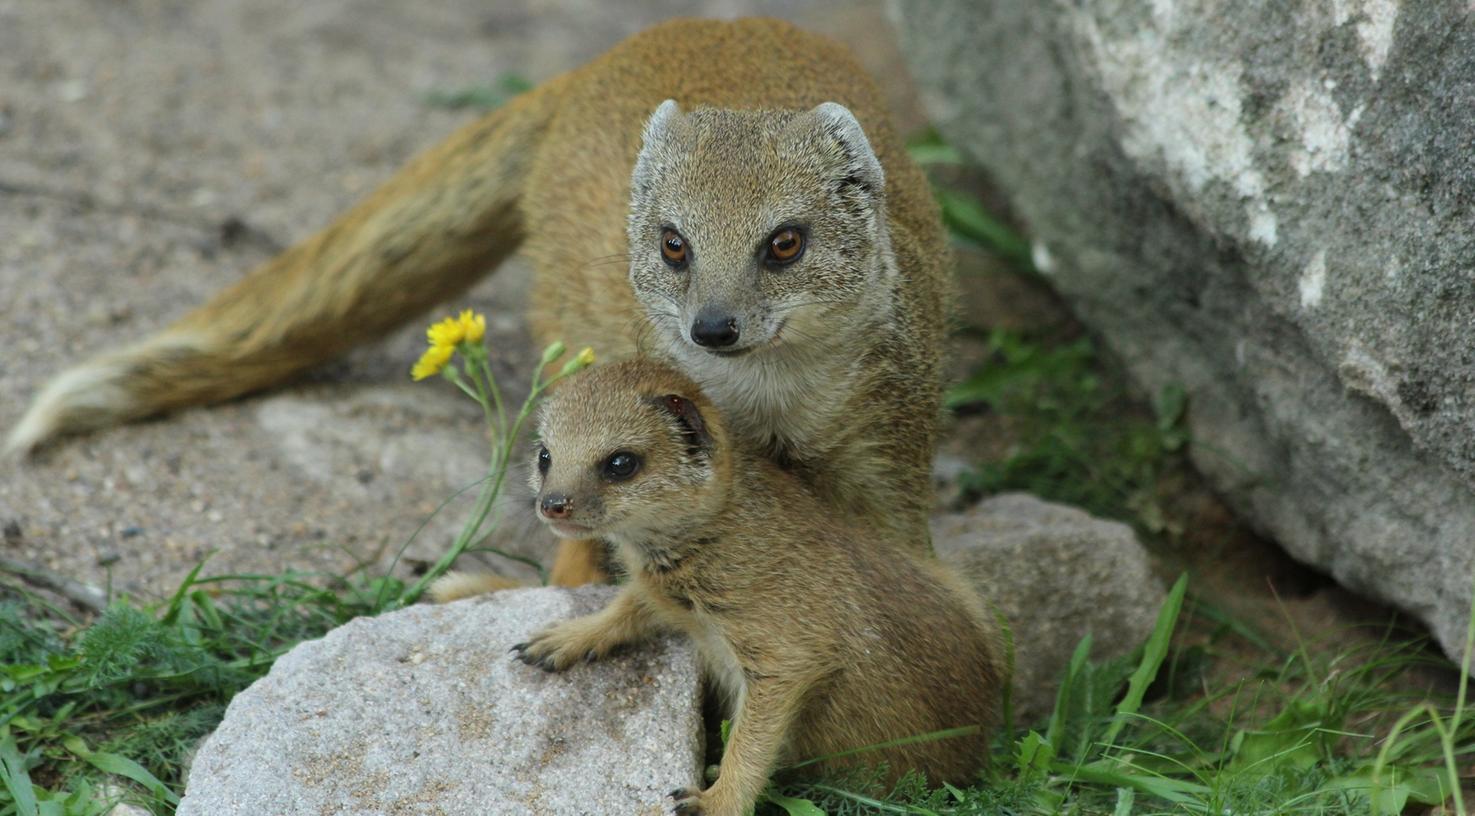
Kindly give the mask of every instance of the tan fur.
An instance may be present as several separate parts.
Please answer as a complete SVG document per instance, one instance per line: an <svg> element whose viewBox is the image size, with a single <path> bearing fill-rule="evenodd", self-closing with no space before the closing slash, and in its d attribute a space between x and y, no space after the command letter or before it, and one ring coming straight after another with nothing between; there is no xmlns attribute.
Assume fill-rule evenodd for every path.
<svg viewBox="0 0 1475 816"><path fill-rule="evenodd" d="M598 613L556 625L515 648L525 663L559 671L665 629L688 633L699 648L710 679L731 705L734 724L716 783L704 791L678 791L678 813L746 814L776 766L948 728L981 726L974 735L914 744L823 762L807 772L886 762L892 779L909 769L921 770L933 781L968 783L984 763L1003 680L996 630L976 597L932 559L886 539L879 531L826 504L800 480L731 439L718 411L685 376L655 363L633 361L588 371L563 388L545 408L540 435L551 457L546 474L532 476L540 498L563 497L573 509L559 523L578 526L614 542L630 578L613 603ZM618 451L637 455L642 464L628 480L610 481L599 466ZM666 395L678 395L694 407L701 422L682 424ZM704 431L700 447L693 445L692 426Z"/></svg>
<svg viewBox="0 0 1475 816"><path fill-rule="evenodd" d="M40 396L7 441L11 449L27 450L56 435L98 427L192 404L222 400L267 386L385 332L462 290L517 249L537 267L529 319L537 341L593 346L606 361L642 354L667 358L712 391L740 434L794 471L828 499L920 550L926 547L929 473L941 396L939 361L948 291L948 250L927 182L908 158L873 85L843 46L776 20L675 20L635 35L585 66L546 83L458 132L415 160L335 223L261 267L154 338L68 371ZM780 346L729 360L680 347L636 296L630 278L653 247L628 245L641 225L629 222L632 174L647 119L668 98L692 116L683 144L686 214L704 217L716 245L739 248L744 224L756 229L770 190L785 189L787 200L811 200L821 191L795 188L790 179L820 178L836 144L787 133L763 116L717 121L703 109L799 113L835 101L855 115L886 179L873 204L874 234L830 237L866 239L880 284L863 286L864 304L817 304L804 328L790 330ZM598 573L590 546L561 555L570 582ZM781 145L798 154L752 162L759 144ZM702 270L703 280L741 272L727 260Z"/></svg>
<svg viewBox="0 0 1475 816"><path fill-rule="evenodd" d="M449 571L430 584L429 591L430 598L437 603L446 603L484 593L519 587L519 582L501 575Z"/></svg>

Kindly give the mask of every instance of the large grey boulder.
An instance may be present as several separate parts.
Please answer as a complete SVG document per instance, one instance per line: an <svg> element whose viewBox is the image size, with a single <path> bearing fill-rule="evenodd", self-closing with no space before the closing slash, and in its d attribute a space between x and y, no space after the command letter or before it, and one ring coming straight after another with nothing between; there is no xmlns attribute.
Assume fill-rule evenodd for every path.
<svg viewBox="0 0 1475 816"><path fill-rule="evenodd" d="M1466 0L1335 0L992 2L891 3L925 102L946 136L994 174L1035 237L1037 264L1149 391L1177 382L1188 388L1194 460L1241 513L1300 559L1319 566L1350 587L1398 605L1426 621L1450 654L1461 649L1475 567L1475 115L1475 19Z"/></svg>
<svg viewBox="0 0 1475 816"><path fill-rule="evenodd" d="M525 813L570 814L658 814L669 789L699 783L703 757L700 685L694 653L686 643L666 639L560 674L549 674L512 660L508 649L548 623L597 610L615 593L610 586L575 590L541 589L508 591L442 606L421 606L349 623L320 640L303 643L279 660L267 676L233 699L222 723L197 754L179 812L181 816L434 813L443 816Z"/></svg>
<svg viewBox="0 0 1475 816"><path fill-rule="evenodd" d="M1015 645L1013 699L1018 721L1029 723L1051 711L1059 682L1075 649L1085 635L1092 636L1092 660L1103 660L1131 653L1148 638L1165 597L1162 585L1152 572L1148 555L1129 526L1096 518L1079 509L1043 501L1027 494L1006 494L986 500L963 512L934 517L932 529L934 547L942 561L957 567L991 607L1006 619Z"/></svg>

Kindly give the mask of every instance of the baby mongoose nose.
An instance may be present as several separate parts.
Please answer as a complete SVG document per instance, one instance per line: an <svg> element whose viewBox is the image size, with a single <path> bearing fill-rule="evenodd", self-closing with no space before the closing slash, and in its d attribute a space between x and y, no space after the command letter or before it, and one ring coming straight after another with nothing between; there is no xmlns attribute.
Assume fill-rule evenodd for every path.
<svg viewBox="0 0 1475 816"><path fill-rule="evenodd" d="M541 511L544 516L553 519L560 519L565 518L570 514L572 507L572 500L563 494L549 494L542 498L540 504Z"/></svg>
<svg viewBox="0 0 1475 816"><path fill-rule="evenodd" d="M736 318L720 312L702 310L697 316L691 328L691 337L694 342L703 347L720 348L733 345L739 338L738 322Z"/></svg>

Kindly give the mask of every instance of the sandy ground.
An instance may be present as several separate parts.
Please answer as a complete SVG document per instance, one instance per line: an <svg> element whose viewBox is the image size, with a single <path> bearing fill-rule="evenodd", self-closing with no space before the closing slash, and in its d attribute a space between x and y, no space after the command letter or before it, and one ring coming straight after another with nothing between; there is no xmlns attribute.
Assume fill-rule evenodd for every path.
<svg viewBox="0 0 1475 816"><path fill-rule="evenodd" d="M846 40L883 82L905 127L923 126L888 25L876 2L592 2L588 0L411 3L386 0L141 0L125 3L0 0L0 348L0 428L10 428L40 385L66 364L150 333L352 204L408 158L477 114L429 106L425 96L518 75L535 82L587 60L627 34L670 16L760 13L785 17ZM0 553L119 591L150 596L168 590L199 558L210 556L208 571L341 570L397 551L441 500L480 475L480 425L476 407L441 383L412 384L405 375L421 344L418 324L271 394L70 440L27 464L0 463ZM461 301L489 312L493 344L509 382L522 383L531 353L520 316L528 269L514 262ZM433 560L460 521L455 504L427 527L406 554ZM508 546L541 556L549 543L539 535L513 531Z"/></svg>

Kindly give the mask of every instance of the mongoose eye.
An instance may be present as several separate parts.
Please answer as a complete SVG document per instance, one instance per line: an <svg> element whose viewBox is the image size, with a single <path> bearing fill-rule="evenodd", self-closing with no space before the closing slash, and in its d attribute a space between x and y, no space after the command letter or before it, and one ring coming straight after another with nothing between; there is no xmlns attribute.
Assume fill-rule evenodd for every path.
<svg viewBox="0 0 1475 816"><path fill-rule="evenodd" d="M621 451L613 454L606 460L603 466L603 476L610 481L622 481L628 479L635 474L641 463L640 457L630 452Z"/></svg>
<svg viewBox="0 0 1475 816"><path fill-rule="evenodd" d="M771 235L765 249L765 261L770 265L780 266L792 263L802 255L805 247L805 235L800 229L793 227L786 227L778 230Z"/></svg>
<svg viewBox="0 0 1475 816"><path fill-rule="evenodd" d="M537 459L537 467L540 474L546 475L551 465L551 455L546 447L540 447Z"/></svg>
<svg viewBox="0 0 1475 816"><path fill-rule="evenodd" d="M663 260L670 266L677 269L685 268L688 262L688 250L686 240L673 229L668 228L663 231L661 239L661 249Z"/></svg>

